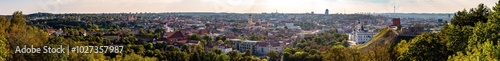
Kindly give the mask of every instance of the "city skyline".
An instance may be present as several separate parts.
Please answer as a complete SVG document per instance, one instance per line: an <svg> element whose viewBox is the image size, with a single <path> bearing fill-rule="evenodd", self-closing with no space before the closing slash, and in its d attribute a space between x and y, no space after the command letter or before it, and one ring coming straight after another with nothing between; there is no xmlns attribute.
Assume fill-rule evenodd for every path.
<svg viewBox="0 0 500 61"><path fill-rule="evenodd" d="M339 13L357 13L361 12L380 13L390 13L394 12L401 13L451 13L470 8L477 7L477 4L482 3L491 8L497 1L493 0L480 0L476 1L468 0L145 0L141 1L121 0L50 0L0 0L0 15L9 15L16 11L22 11L26 14L41 12L56 13L121 13L150 12L154 13L171 12L217 12L240 13L262 13L264 12L269 13L273 12L288 13L303 13L316 12L316 14L322 14L328 8L330 14Z"/></svg>

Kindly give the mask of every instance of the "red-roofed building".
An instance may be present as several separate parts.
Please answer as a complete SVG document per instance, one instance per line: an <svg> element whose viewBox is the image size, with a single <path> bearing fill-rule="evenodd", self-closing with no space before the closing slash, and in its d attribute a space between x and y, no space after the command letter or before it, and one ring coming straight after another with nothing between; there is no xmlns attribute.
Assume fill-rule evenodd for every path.
<svg viewBox="0 0 500 61"><path fill-rule="evenodd" d="M49 35L51 35L55 33L56 31L53 29L47 29L48 36Z"/></svg>
<svg viewBox="0 0 500 61"><path fill-rule="evenodd" d="M188 41L188 37L190 37L185 33L182 32L182 31L179 31L175 32L168 32L164 33L162 38L157 39L156 42L161 43L165 43L169 45L172 45L177 47L181 46L185 44L192 43L199 44L199 41L198 43L192 42L191 43L189 39Z"/></svg>
<svg viewBox="0 0 500 61"><path fill-rule="evenodd" d="M210 30L208 29L203 29L199 30L198 34L201 35L203 35L210 34Z"/></svg>

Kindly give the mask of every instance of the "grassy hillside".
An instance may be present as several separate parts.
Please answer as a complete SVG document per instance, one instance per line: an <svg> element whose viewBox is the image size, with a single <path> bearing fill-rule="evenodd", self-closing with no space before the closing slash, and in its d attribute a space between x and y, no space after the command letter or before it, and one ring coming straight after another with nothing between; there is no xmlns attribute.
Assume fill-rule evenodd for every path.
<svg viewBox="0 0 500 61"><path fill-rule="evenodd" d="M372 49L376 46L382 46L384 47L390 45L394 45L398 43L396 42L400 41L396 39L398 39L398 32L396 31L390 30L389 28L385 28L382 30L377 34L368 42L364 44L356 46L352 46L351 48L358 49L364 49L362 50L368 49ZM393 46L388 46L391 47Z"/></svg>

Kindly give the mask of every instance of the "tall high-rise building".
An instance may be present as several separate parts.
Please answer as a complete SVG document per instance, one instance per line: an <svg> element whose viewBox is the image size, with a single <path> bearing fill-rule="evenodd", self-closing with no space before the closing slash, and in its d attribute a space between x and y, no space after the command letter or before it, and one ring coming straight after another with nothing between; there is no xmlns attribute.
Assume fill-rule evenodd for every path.
<svg viewBox="0 0 500 61"><path fill-rule="evenodd" d="M329 14L329 10L327 8L325 11L326 12L324 13L328 15Z"/></svg>

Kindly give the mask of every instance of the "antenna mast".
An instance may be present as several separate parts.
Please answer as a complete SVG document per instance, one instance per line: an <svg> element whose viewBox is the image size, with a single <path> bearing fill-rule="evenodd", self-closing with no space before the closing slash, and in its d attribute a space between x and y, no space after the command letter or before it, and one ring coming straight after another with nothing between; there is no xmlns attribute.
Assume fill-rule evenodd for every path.
<svg viewBox="0 0 500 61"><path fill-rule="evenodd" d="M394 4L393 12L395 13L396 7Z"/></svg>

